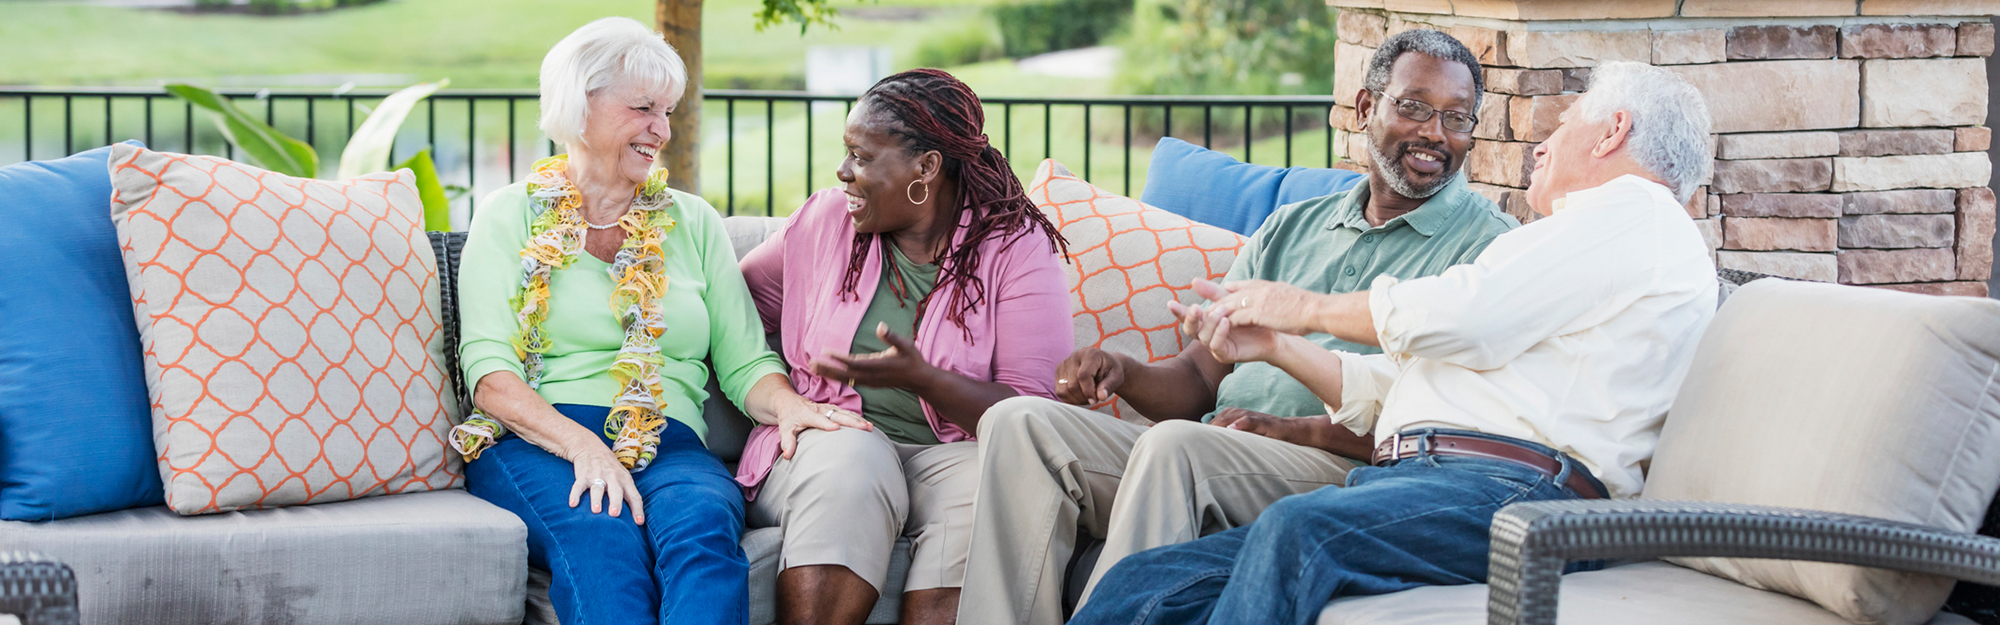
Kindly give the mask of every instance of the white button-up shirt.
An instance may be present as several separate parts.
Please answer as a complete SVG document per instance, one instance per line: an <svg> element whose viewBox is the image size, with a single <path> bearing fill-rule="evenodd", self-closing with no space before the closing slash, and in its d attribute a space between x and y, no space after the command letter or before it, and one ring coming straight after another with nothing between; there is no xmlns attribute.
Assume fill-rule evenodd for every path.
<svg viewBox="0 0 2000 625"><path fill-rule="evenodd" d="M1615 498L1636 495L1643 486L1642 464L1651 458L1663 420L1688 369L1696 344L1717 307L1717 279L1703 238L1668 188L1634 176L1623 176L1598 187L1568 194L1555 214L1499 236L1472 264L1456 266L1437 276L1401 281L1385 276L1373 281L1369 306L1384 354L1365 356L1336 351L1343 362L1342 406L1328 410L1334 420L1365 436L1372 430L1378 443L1399 431L1424 427L1464 429L1534 441L1565 452L1589 466Z"/></svg>

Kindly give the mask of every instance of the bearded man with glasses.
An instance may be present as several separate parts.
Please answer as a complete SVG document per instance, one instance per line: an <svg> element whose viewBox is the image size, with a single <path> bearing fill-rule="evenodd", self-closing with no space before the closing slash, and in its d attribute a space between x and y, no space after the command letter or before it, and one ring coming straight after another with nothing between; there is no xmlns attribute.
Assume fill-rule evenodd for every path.
<svg viewBox="0 0 2000 625"><path fill-rule="evenodd" d="M1270 504L1284 497L1345 483L1348 470L1367 464L1373 442L1329 421L1324 403L1298 380L1266 362L1226 364L1197 341L1169 361L1148 364L1087 347L1072 354L1057 368L1056 401L1022 396L997 402L980 420L981 474L970 557L958 615L962 622L1053 625L1066 619L1062 596L1072 557L1086 542L1106 541L1094 569L1077 568L1092 581L1126 555L1250 524ZM1466 186L1462 171L1483 87L1482 68L1466 46L1440 31L1412 30L1390 37L1372 57L1356 107L1374 169L1365 186L1279 208L1240 252L1226 279L1282 282L1323 294L1364 290L1378 275L1407 279L1435 275L1476 258L1494 238L1520 224ZM1117 394L1157 425L1150 428L1110 417L1084 407ZM1373 354L1380 350L1317 333L1307 338L1326 349Z"/></svg>

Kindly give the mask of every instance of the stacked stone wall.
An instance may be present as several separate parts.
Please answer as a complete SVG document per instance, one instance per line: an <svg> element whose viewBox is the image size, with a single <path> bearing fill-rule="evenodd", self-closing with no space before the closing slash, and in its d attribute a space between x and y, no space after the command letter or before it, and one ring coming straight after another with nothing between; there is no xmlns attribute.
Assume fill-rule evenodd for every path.
<svg viewBox="0 0 2000 625"><path fill-rule="evenodd" d="M1368 156L1352 108L1368 59L1386 37L1415 27L1444 30L1469 45L1485 66L1486 91L1466 168L1474 188L1526 223L1535 217L1524 198L1534 167L1533 148L1554 130L1563 111L1577 100L1595 64L1622 59L1666 66L1705 94L1714 122L1711 146L1715 172L1686 207L1713 249L1717 266L1799 278L1940 294L1985 296L1992 269L1995 204L1990 178L1986 58L1994 51L1994 28L1987 18L1966 15L1992 3L1895 1L1573 2L1396 2L1333 0L1340 11L1336 49L1337 152L1365 168Z"/></svg>

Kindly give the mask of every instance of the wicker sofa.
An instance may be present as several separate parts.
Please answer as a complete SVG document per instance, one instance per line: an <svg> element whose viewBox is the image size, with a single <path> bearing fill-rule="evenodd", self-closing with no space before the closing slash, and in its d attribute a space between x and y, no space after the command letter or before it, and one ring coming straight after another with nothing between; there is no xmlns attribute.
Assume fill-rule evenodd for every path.
<svg viewBox="0 0 2000 625"><path fill-rule="evenodd" d="M279 509L181 517L159 506L38 523L0 521L0 551L27 550L66 563L74 572L79 612L84 623L555 623L547 598L548 574L528 568L523 523L511 514L457 489ZM2000 584L2000 541L1969 534L1976 525L1941 528L1902 521L1767 507L1774 502L1693 503L1639 500L1523 505L1506 509L1496 523L1491 585L1420 589L1386 596L1337 600L1322 613L1321 623L1549 623L1560 613L1573 622L1705 622L1846 622L1809 602L1656 560L1668 556L1791 558L1890 567ZM781 529L747 530L742 543L751 560L751 624L772 623ZM751 423L723 401L711 400L705 411L711 449L729 463L737 460ZM431 233L440 269L447 333L456 328L455 273L463 234ZM909 546L899 542L887 588L867 622L895 623ZM769 235L778 219L734 216L724 222L739 258ZM1618 557L1624 565L1558 578L1564 562ZM1725 291L1763 276L1722 270ZM1810 393L1812 388L1774 387L1751 392ZM1941 614L1933 623L1963 623L1963 618ZM1089 551L1071 569L1089 571ZM1556 599L1561 579L1569 581L1559 608ZM1993 499L1990 485L1979 501Z"/></svg>

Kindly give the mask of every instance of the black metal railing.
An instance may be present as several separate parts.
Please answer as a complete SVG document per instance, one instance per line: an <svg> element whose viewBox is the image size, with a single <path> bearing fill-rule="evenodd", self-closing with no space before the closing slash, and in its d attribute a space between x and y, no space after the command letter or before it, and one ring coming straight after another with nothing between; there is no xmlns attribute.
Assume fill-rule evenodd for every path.
<svg viewBox="0 0 2000 625"><path fill-rule="evenodd" d="M1164 135L1228 152L1242 161L1283 166L1332 166L1336 161L1335 131L1325 122L1333 104L1331 97L1178 97L1130 96L1095 98L986 97L987 133L1026 180L1041 159L1056 158L1094 184L1130 195L1143 180L1153 144ZM840 133L856 97L783 92L707 90L702 135L702 189L708 200L727 213L783 214L816 189L838 184L832 174L845 154ZM0 165L62 156L116 141L138 139L157 149L235 158L233 146L190 105L156 89L0 87ZM391 159L397 161L430 147L444 183L467 191L454 204L454 223L464 226L483 194L520 179L533 161L561 150L535 128L539 97L534 91L456 90L437 93L414 110L399 133ZM388 91L223 90L219 93L320 152L321 175L332 175L348 136Z"/></svg>

